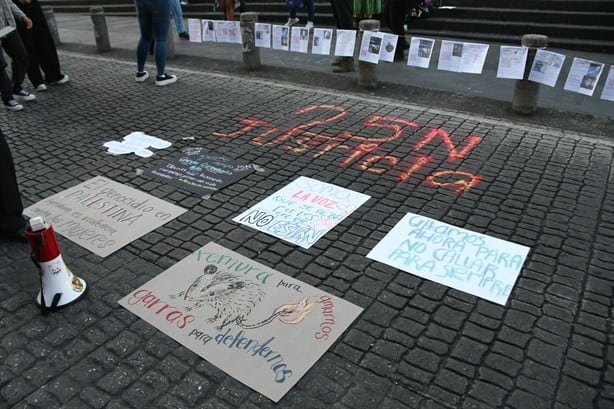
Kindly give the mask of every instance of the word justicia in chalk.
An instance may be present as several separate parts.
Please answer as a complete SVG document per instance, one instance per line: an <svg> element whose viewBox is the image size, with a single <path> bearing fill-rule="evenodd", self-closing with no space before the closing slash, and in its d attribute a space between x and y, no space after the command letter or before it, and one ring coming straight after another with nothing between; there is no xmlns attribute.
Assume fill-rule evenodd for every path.
<svg viewBox="0 0 614 409"><path fill-rule="evenodd" d="M292 376L293 372L285 362L283 355L272 350L269 344L272 346L275 337L270 338L264 342L245 337L243 329L234 335L230 334L231 329L227 329L226 332L218 334L215 338L215 342L220 345L224 345L231 349L242 349L249 355L254 358L260 358L264 359L266 363L275 374L274 382L283 383L288 378Z"/></svg>
<svg viewBox="0 0 614 409"><path fill-rule="evenodd" d="M343 167L352 165L363 171L381 174L394 170L400 173L397 179L399 183L407 181L427 164L435 160L434 156L424 155L413 157L403 157L387 154L388 149L378 152L384 143L400 139L406 129L416 130L421 127L417 124L401 118L375 115L361 124L365 127L373 127L390 130L390 136L373 138L352 134L346 130L337 135L328 135L310 130L324 124L339 120L348 114L348 110L340 106L330 105L314 105L297 110L293 114L300 115L322 110L333 112L329 118L312 120L283 131L277 127L263 120L248 118L239 118L244 126L237 131L228 133L213 132L213 136L232 137L253 133L256 128L264 128L263 132L251 140L252 144L260 146L280 145L281 149L297 154L313 152L313 157L317 158L334 150L341 150L348 153L339 164ZM447 162L453 162L466 156L483 139L475 135L468 136L464 147L460 148L452 141L450 134L440 128L432 128L413 145L411 152L417 152L438 138L448 151ZM468 172L452 170L441 170L430 173L424 181L430 186L453 188L454 193L460 194L481 182L482 177Z"/></svg>
<svg viewBox="0 0 614 409"><path fill-rule="evenodd" d="M162 300L149 290L143 289L135 291L128 299L127 304L132 305L143 304L143 307L151 311L157 316L163 317L169 324L173 324L181 329L185 328L187 324L193 322L196 318L192 315L186 315L181 310Z"/></svg>

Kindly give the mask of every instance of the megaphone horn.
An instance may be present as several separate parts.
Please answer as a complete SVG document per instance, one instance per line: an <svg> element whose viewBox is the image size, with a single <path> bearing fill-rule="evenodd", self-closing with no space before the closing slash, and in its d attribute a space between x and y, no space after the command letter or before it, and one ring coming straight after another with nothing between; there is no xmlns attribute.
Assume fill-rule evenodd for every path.
<svg viewBox="0 0 614 409"><path fill-rule="evenodd" d="M30 219L28 227L25 233L32 251L32 259L39 269L41 288L36 298L36 302L44 311L55 310L76 302L84 296L87 288L86 281L74 275L66 265L61 255L59 246L52 225L44 221L42 217L35 217Z"/></svg>

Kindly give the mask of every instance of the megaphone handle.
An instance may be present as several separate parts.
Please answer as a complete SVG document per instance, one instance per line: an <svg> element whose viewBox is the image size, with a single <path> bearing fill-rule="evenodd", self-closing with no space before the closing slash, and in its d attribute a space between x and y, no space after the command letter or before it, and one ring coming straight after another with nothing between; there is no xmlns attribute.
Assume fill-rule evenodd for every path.
<svg viewBox="0 0 614 409"><path fill-rule="evenodd" d="M46 313L48 309L46 305L44 297L43 284L43 275L39 260L41 256L41 249L43 245L44 238L42 234L36 237L36 246L37 254L32 253L31 257L33 262L37 266L39 271L40 289L40 293L41 309L43 313ZM60 299L56 296L55 305Z"/></svg>

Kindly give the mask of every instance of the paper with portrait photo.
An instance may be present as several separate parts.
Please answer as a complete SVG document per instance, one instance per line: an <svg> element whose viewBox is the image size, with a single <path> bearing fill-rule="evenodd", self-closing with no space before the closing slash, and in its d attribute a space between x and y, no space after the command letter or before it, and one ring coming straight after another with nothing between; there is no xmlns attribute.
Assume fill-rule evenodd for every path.
<svg viewBox="0 0 614 409"><path fill-rule="evenodd" d="M383 37L383 33L378 32L364 31L362 37L359 53L359 61L369 62L370 63L377 64L379 61L379 57L382 46Z"/></svg>
<svg viewBox="0 0 614 409"><path fill-rule="evenodd" d="M265 23L255 23L255 46L265 48L271 48L271 24Z"/></svg>
<svg viewBox="0 0 614 409"><path fill-rule="evenodd" d="M289 51L289 27L280 25L272 25L272 49L282 50Z"/></svg>
<svg viewBox="0 0 614 409"><path fill-rule="evenodd" d="M398 35L394 34L383 33L383 40L382 47L380 53L379 60L387 62L394 62L394 57L396 48L398 44Z"/></svg>
<svg viewBox="0 0 614 409"><path fill-rule="evenodd" d="M202 38L203 42L217 42L215 28L215 24L213 20L201 20L202 30Z"/></svg>
<svg viewBox="0 0 614 409"><path fill-rule="evenodd" d="M585 95L592 96L601 74L604 68L604 64L592 61L574 57L572 64L569 71L567 79L564 85L564 90L580 93Z"/></svg>
<svg viewBox="0 0 614 409"><path fill-rule="evenodd" d="M524 75L528 51L528 47L506 46L501 46L500 48L499 63L496 78L518 79L522 79Z"/></svg>
<svg viewBox="0 0 614 409"><path fill-rule="evenodd" d="M188 19L187 22L188 22L189 40L191 42L196 42L198 43L202 42L202 30L201 21L198 19Z"/></svg>
<svg viewBox="0 0 614 409"><path fill-rule="evenodd" d="M242 44L241 34L240 27L240 22L236 21L216 21L215 24L216 36L217 42L224 43Z"/></svg>
<svg viewBox="0 0 614 409"><path fill-rule="evenodd" d="M481 74L489 46L488 44L483 44L463 42L447 41L442 41L438 65L438 69L442 70L466 73Z"/></svg>
<svg viewBox="0 0 614 409"><path fill-rule="evenodd" d="M540 49L538 49L531 67L528 79L531 81L537 82L552 87L554 87L561 71L565 59L565 55Z"/></svg>
<svg viewBox="0 0 614 409"><path fill-rule="evenodd" d="M601 95L601 99L612 101L614 101L614 66L610 65L609 72Z"/></svg>
<svg viewBox="0 0 614 409"><path fill-rule="evenodd" d="M291 36L290 51L295 52L307 53L309 44L309 29L304 27L300 27L292 26L291 29Z"/></svg>
<svg viewBox="0 0 614 409"><path fill-rule="evenodd" d="M337 29L336 32L336 36L335 49L334 56L340 56L353 57L356 41L356 30L345 30Z"/></svg>
<svg viewBox="0 0 614 409"><path fill-rule="evenodd" d="M326 55L330 55L331 48L332 42L332 38L333 30L329 29L315 28L312 41L312 54Z"/></svg>
<svg viewBox="0 0 614 409"><path fill-rule="evenodd" d="M429 68L432 52L434 46L435 40L431 39L416 37L412 37L410 42L410 46L407 64L409 66L413 66L421 68Z"/></svg>

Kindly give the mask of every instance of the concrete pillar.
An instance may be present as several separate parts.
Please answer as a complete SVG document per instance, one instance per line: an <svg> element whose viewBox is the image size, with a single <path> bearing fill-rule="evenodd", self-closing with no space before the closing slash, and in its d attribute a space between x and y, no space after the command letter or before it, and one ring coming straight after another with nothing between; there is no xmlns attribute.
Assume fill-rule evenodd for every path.
<svg viewBox="0 0 614 409"><path fill-rule="evenodd" d="M111 49L110 41L104 11L102 7L90 7L91 18L94 26L94 34L98 52L105 52Z"/></svg>
<svg viewBox="0 0 614 409"><path fill-rule="evenodd" d="M174 17L171 17L171 22L170 20L169 28L166 41L167 53L167 59L174 59L176 56L175 46L174 39L174 31L173 27L175 26L174 21Z"/></svg>
<svg viewBox="0 0 614 409"><path fill-rule="evenodd" d="M242 40L242 53L244 66L250 70L258 69L261 65L260 58L260 52L259 48L255 46L255 24L258 20L258 13L252 12L244 12L240 14L240 25Z"/></svg>
<svg viewBox="0 0 614 409"><path fill-rule="evenodd" d="M58 31L57 24L54 13L53 8L49 6L41 6L42 10L54 42L56 46L60 46L60 40Z"/></svg>
<svg viewBox="0 0 614 409"><path fill-rule="evenodd" d="M377 64L362 61L358 60L358 86L362 88L371 89L375 89L378 83ZM361 44L364 31L370 31L377 32L380 28L380 20L367 19L359 21L359 39L358 37L359 44Z"/></svg>
<svg viewBox="0 0 614 409"><path fill-rule="evenodd" d="M532 34L528 34L522 36L521 45L529 48L523 79L518 81L517 79L512 102L512 109L514 113L524 115L531 115L535 113L537 109L537 102L539 87L539 83L527 80L534 60L537 49L542 49L548 47L548 37L544 35Z"/></svg>

